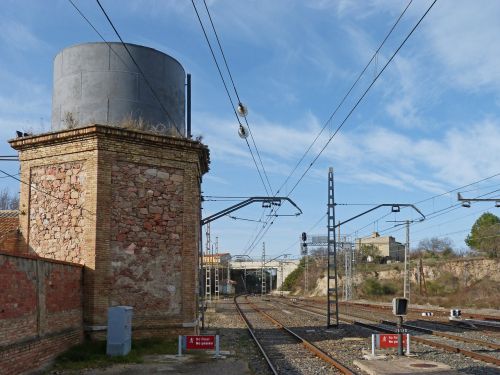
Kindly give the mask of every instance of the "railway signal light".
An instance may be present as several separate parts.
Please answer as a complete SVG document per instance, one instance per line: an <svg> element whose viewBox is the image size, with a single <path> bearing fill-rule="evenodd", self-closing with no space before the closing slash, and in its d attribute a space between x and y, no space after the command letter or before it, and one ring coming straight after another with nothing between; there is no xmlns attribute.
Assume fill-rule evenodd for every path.
<svg viewBox="0 0 500 375"><path fill-rule="evenodd" d="M395 299L394 297L392 301L393 305L393 314L397 316L403 316L407 314L408 303L408 299L404 298L396 297Z"/></svg>

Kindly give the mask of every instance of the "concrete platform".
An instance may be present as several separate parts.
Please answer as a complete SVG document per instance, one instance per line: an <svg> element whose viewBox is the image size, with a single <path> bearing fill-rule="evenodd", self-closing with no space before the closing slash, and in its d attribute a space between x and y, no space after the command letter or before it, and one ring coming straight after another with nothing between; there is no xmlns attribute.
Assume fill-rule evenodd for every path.
<svg viewBox="0 0 500 375"><path fill-rule="evenodd" d="M447 365L438 362L428 361L410 358L396 358L398 359L378 360L374 361L366 360L358 360L354 361L355 365L365 372L371 375L394 375L417 374L448 375L459 375L459 373L451 368Z"/></svg>

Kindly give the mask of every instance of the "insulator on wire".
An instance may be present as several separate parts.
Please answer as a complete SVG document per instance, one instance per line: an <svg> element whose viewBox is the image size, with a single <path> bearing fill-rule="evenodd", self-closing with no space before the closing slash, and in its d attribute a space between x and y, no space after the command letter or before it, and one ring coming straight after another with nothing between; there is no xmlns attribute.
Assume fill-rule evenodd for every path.
<svg viewBox="0 0 500 375"><path fill-rule="evenodd" d="M239 104L238 102L237 110L238 114L242 117L246 117L248 113L248 110L246 106L240 102Z"/></svg>
<svg viewBox="0 0 500 375"><path fill-rule="evenodd" d="M238 133L240 137L240 138L245 139L248 137L249 133L247 129L241 124L239 126Z"/></svg>

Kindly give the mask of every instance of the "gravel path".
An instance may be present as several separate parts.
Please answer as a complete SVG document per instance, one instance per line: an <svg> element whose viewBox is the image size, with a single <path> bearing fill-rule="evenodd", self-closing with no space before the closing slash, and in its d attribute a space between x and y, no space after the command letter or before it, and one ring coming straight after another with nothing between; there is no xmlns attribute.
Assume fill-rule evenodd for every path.
<svg viewBox="0 0 500 375"><path fill-rule="evenodd" d="M247 330L244 322L239 315L234 304L233 299L225 299L215 302L207 311L205 317L205 331L215 331L220 335L221 345L221 350L228 350L241 359L247 361L251 372L256 375L268 375L272 374L265 360Z"/></svg>
<svg viewBox="0 0 500 375"><path fill-rule="evenodd" d="M481 374L496 375L500 374L500 367L491 365L471 359L462 355L446 352L424 345L413 343L412 348L413 353L417 355L419 359L430 360L444 363L450 366L459 372L465 374ZM287 320L287 324L299 326L319 324L317 322L320 316L306 312L292 306L280 304L273 302L276 314L279 314L278 320ZM359 327L360 332L355 333L361 337L365 337L365 341L360 346L368 349L370 344L367 338L369 334L374 333L371 330ZM456 344L469 350L478 349L474 344L462 344ZM491 349L483 354L498 356L498 351L491 351ZM324 340L323 334L319 333L312 333L318 336L317 340ZM347 332L351 332L351 329L344 328L348 325L340 326ZM284 313L282 310L293 311L293 314ZM340 357L334 351L333 356L337 355L340 361ZM346 356L349 356L349 350L346 350ZM343 350L350 345L343 345ZM358 351L358 355L356 359L360 359L360 354ZM331 350L339 350L335 346ZM325 317L322 317L322 322L323 325ZM375 319L372 315L369 319ZM432 339L437 340L434 336ZM349 357L347 360L349 364Z"/></svg>
<svg viewBox="0 0 500 375"><path fill-rule="evenodd" d="M338 370L318 358L310 352L300 343L283 330L279 329L269 320L256 311L242 298L240 298L240 307L254 328L254 332L271 359L278 373L290 375L297 374L340 374ZM253 298L251 303L259 303L259 298Z"/></svg>

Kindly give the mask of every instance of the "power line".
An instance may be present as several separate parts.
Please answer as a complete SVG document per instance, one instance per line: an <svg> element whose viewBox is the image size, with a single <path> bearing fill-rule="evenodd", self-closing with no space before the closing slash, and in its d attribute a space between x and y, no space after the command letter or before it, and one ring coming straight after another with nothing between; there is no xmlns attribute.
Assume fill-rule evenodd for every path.
<svg viewBox="0 0 500 375"><path fill-rule="evenodd" d="M236 96L238 100L239 105L242 105L242 102L240 98L232 75L223 49L210 12L205 0L203 0L205 7L207 13L213 30L224 62L227 71L234 90ZM266 171L261 158L259 150L257 146L249 123L246 116L244 116L244 120L248 128L250 136L252 140L255 149L266 180L270 190L272 192L273 190L271 185Z"/></svg>
<svg viewBox="0 0 500 375"><path fill-rule="evenodd" d="M434 199L463 189L494 178L500 176L500 172L495 174L462 186L453 189L430 197L417 202L413 203L415 205L429 201ZM356 230L351 232L349 235L351 235L356 232L359 232L368 227L383 219L391 214L392 213L387 213L389 214L384 215L379 218Z"/></svg>
<svg viewBox="0 0 500 375"><path fill-rule="evenodd" d="M31 190L32 189L52 198L59 200L66 203L67 202L63 199L49 193L41 189L18 178L13 174L11 174L0 169L0 173L2 173L8 177L9 177L23 184L29 186ZM80 208L84 211L86 211L92 215L96 215L93 212L83 207L82 208L82 204L74 206Z"/></svg>
<svg viewBox="0 0 500 375"><path fill-rule="evenodd" d="M0 179L6 178L10 178L15 176L19 176L21 174L19 173L15 173L17 174L2 176L0 176Z"/></svg>
<svg viewBox="0 0 500 375"><path fill-rule="evenodd" d="M321 216L319 220L311 227L305 232L309 232L316 228L324 219L328 214L326 212L325 214ZM298 244L300 241L300 239L299 239L285 249L285 252L291 250L291 248Z"/></svg>
<svg viewBox="0 0 500 375"><path fill-rule="evenodd" d="M437 210L433 212L426 214L426 221L434 219L437 217L444 215L461 208L461 203L458 203L451 205L442 209ZM391 227L383 229L384 230L379 231L379 233L385 233L387 234L395 232L399 230L400 229L391 231L391 229L395 228L395 226L391 226ZM492 191L478 196L477 198L483 197L496 192L500 190L500 188L496 190ZM413 225L420 224L423 222L415 222L411 224Z"/></svg>
<svg viewBox="0 0 500 375"><path fill-rule="evenodd" d="M174 126L178 133L181 134L175 122L161 101L159 97L139 65L124 42L118 31L114 25L110 18L101 4L99 0L95 0L103 13L116 34L125 50L143 78L150 90L153 95L160 105L160 106L167 116L169 120Z"/></svg>
<svg viewBox="0 0 500 375"><path fill-rule="evenodd" d="M434 0L432 4L428 8L419 20L411 30L386 63L380 71L374 78L368 87L350 110L347 115L323 147L318 154L312 161L298 180L289 192L288 191L287 198L293 192L327 147L346 122L374 84L392 61L399 51L404 45L432 8L437 0ZM285 185L288 180L288 177L280 188L281 189ZM262 238L267 232L269 228L268 228L261 237ZM275 222L272 220L270 226ZM253 250L254 249L249 249L249 252Z"/></svg>
<svg viewBox="0 0 500 375"><path fill-rule="evenodd" d="M128 67L129 67L128 63L124 61L122 57L112 48L112 46L97 29L92 23L77 6L72 0L68 0L75 9L80 15L87 23L98 35L108 46L115 55L120 59L122 63Z"/></svg>
<svg viewBox="0 0 500 375"><path fill-rule="evenodd" d="M325 123L320 131L309 146L280 187L277 192L277 195L288 181L314 145L340 108L351 93L354 88L358 83L379 52L402 18L411 4L413 0L410 0L385 37L366 65L364 67L346 93L328 119Z"/></svg>
<svg viewBox="0 0 500 375"><path fill-rule="evenodd" d="M375 77L367 88L360 97L344 119L339 125L335 131L317 155L315 156L310 164L295 184L290 191L288 195L290 195L295 189L315 163L336 135L341 129L361 102L372 87L388 66L392 61L397 54L417 28L435 4L437 0L434 0L424 13L419 20L404 39L386 63L381 70Z"/></svg>
<svg viewBox="0 0 500 375"><path fill-rule="evenodd" d="M235 107L233 100L231 96L225 80L218 62L211 44L202 21L197 8L193 0L192 0L192 4L196 14L198 20L203 32L206 41L211 53L213 59L218 71L220 77L231 105L232 111L233 111L239 125L242 126L241 122L237 113ZM267 195L269 196L270 194L261 172L249 143L245 137L245 141L258 172L261 181L265 189Z"/></svg>

